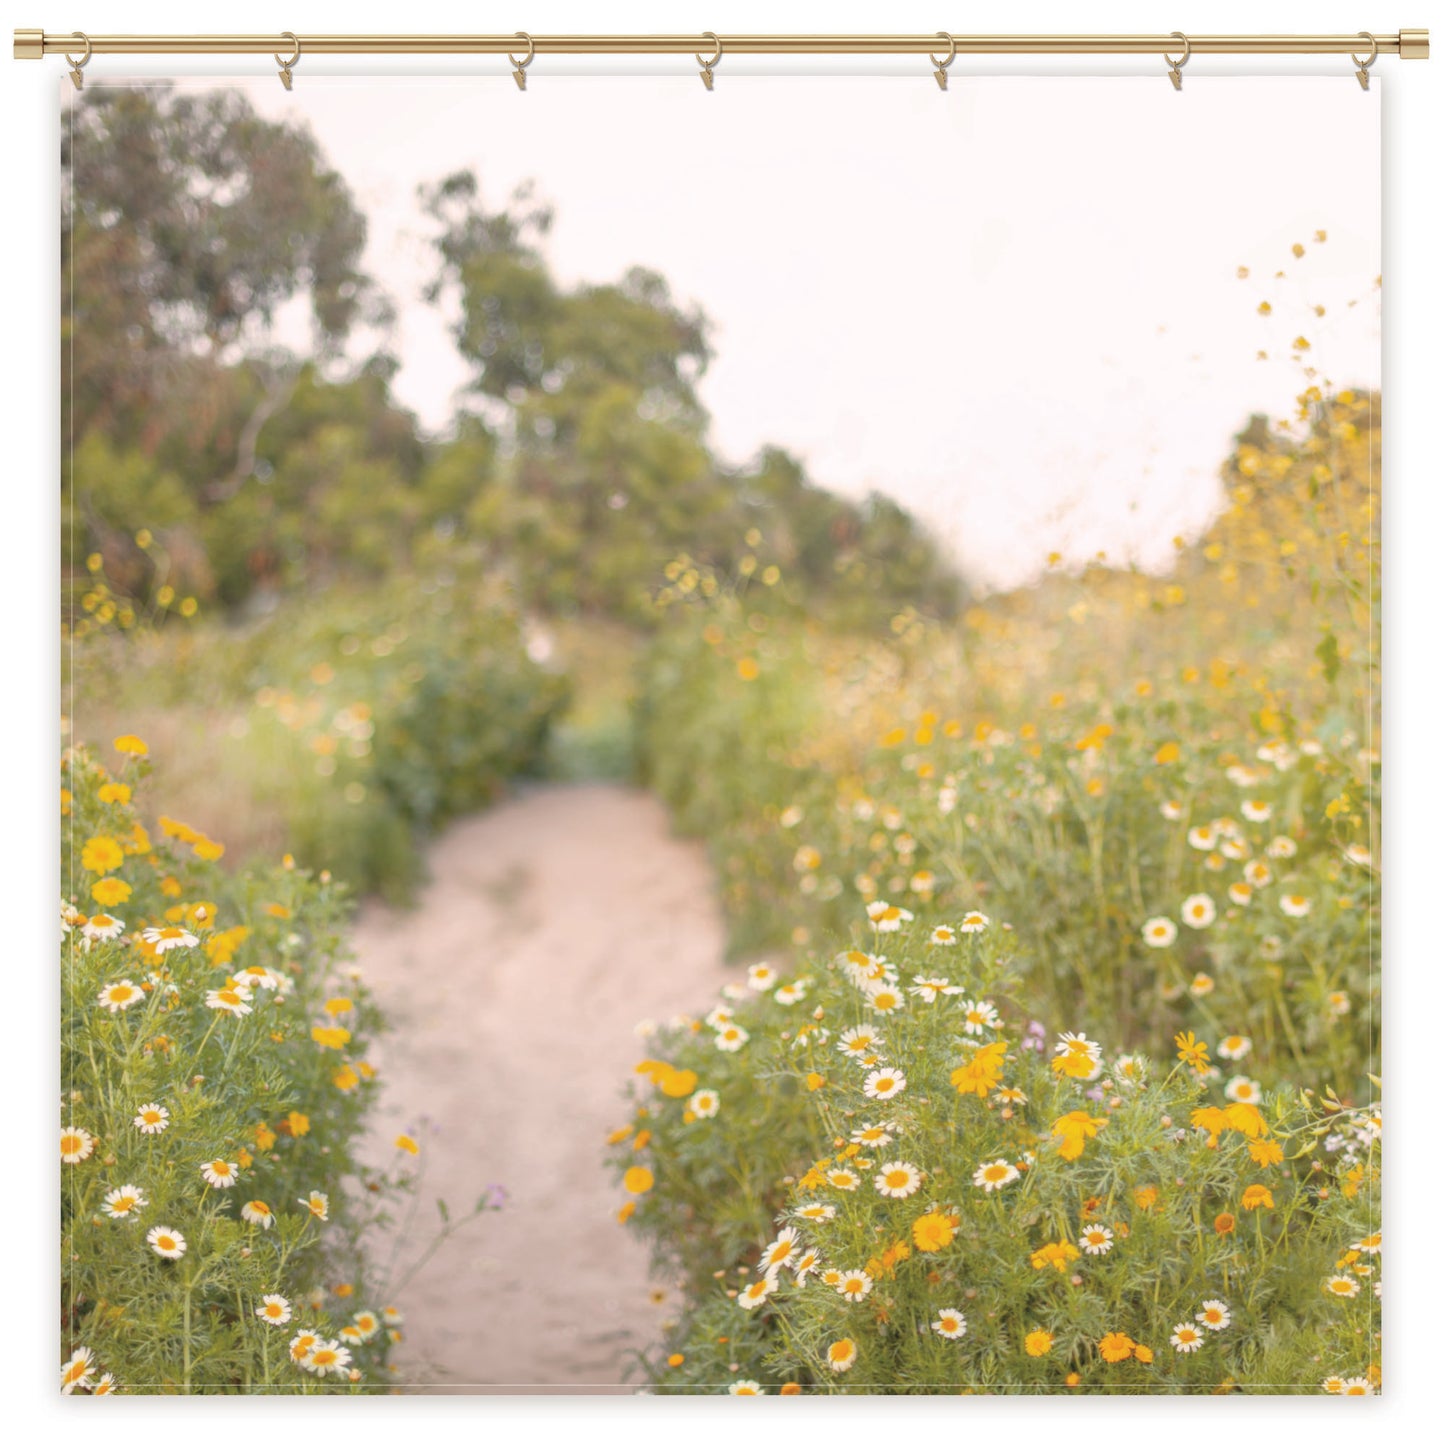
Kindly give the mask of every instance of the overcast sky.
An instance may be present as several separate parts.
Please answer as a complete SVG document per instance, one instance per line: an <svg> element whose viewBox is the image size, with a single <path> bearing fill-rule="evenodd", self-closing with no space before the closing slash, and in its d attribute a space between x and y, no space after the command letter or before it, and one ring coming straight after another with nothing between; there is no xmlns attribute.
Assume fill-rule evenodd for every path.
<svg viewBox="0 0 1445 1445"><path fill-rule="evenodd" d="M955 546L970 576L997 586L1026 578L1051 550L1166 566L1173 536L1205 526L1218 499L1217 466L1251 410L1285 411L1301 385L1290 342L1303 333L1322 372L1339 384L1379 384L1379 79L1363 93L1351 77L1194 77L1176 94L1164 77L957 77L945 94L927 77L728 76L721 66L711 94L695 78L534 76L524 95L506 78L322 78L300 74L289 95L275 79L240 82L261 112L307 123L370 219L367 265L399 303L397 394L431 428L445 427L467 375L440 316L418 299L433 266L415 187L459 168L476 168L484 202L495 207L526 178L557 208L549 258L563 281L609 281L635 263L661 271L681 301L700 303L714 321L716 358L701 387L718 453L739 462L773 442L802 456L814 481L854 496L876 488L909 505Z"/></svg>

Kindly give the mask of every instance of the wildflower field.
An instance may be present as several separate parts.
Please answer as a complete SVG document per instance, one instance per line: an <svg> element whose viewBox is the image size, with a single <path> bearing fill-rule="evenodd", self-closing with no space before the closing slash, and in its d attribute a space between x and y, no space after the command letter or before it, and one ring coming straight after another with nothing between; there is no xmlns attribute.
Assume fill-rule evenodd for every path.
<svg viewBox="0 0 1445 1445"><path fill-rule="evenodd" d="M700 588L706 573L682 558L658 595L668 620L644 659L641 717L647 777L714 856L738 955L760 961L709 1010L661 1031L639 1068L634 1117L613 1136L627 1221L688 1284L690 1307L652 1361L656 1388L760 1390L1213 1390L1371 1392L1379 1385L1380 1179L1376 621L1377 398L1310 387L1283 425L1252 424L1223 468L1230 506L1163 578L1099 567L975 604L954 627L900 612L887 642L837 636L735 577Z"/></svg>
<svg viewBox="0 0 1445 1445"><path fill-rule="evenodd" d="M499 203L474 169L417 179L425 290L465 377L446 426L426 425L398 399L393 301L363 268L367 216L308 128L254 109L243 89L119 85L72 96L65 147L65 455L61 492L60 1372L64 1394L597 1388L697 1393L1378 1393L1381 1363L1379 391L1330 382L1302 318L1239 288L1299 392L1288 416L1250 416L1198 466L1219 482L1216 508L1157 565L1029 553L1024 584L990 590L895 496L831 491L780 446L725 461L698 388L713 354L713 322L641 264L610 281L561 279L547 245L554 211L524 184ZM276 321L284 306L312 327L309 354ZM1328 233L1290 248L1305 277Z"/></svg>

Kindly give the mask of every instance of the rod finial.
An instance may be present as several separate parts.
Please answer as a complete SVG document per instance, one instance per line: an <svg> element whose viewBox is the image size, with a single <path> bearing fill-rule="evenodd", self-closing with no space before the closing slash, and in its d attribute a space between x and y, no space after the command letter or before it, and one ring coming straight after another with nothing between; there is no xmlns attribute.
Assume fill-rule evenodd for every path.
<svg viewBox="0 0 1445 1445"><path fill-rule="evenodd" d="M1399 55L1401 59L1429 59L1429 29L1402 29L1399 33ZM17 45L19 32L17 32Z"/></svg>
<svg viewBox="0 0 1445 1445"><path fill-rule="evenodd" d="M39 60L44 58L45 33L43 29L33 29L15 28L14 33L13 58L17 60Z"/></svg>

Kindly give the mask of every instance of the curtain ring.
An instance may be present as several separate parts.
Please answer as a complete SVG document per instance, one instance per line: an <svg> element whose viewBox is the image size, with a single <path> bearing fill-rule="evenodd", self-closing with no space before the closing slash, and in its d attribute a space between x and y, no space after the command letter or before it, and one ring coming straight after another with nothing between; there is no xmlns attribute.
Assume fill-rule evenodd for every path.
<svg viewBox="0 0 1445 1445"><path fill-rule="evenodd" d="M723 54L722 42L715 32L703 32L705 38L712 39L714 46L714 53L712 57L706 60L699 54L695 54L695 59L702 68L699 75L708 91L712 91L714 82L713 69L721 61Z"/></svg>
<svg viewBox="0 0 1445 1445"><path fill-rule="evenodd" d="M508 57L514 68L512 73L519 90L525 91L526 87L525 68L530 65L535 57L535 45L531 36L525 32L515 32L517 37L526 40L528 48L526 58L520 61L508 52Z"/></svg>
<svg viewBox="0 0 1445 1445"><path fill-rule="evenodd" d="M290 91L292 87L292 68L298 63L301 56L301 46L298 38L293 32L282 32L282 37L291 41L293 46L293 54L285 60L278 54L272 54L279 67L278 76L286 90Z"/></svg>
<svg viewBox="0 0 1445 1445"><path fill-rule="evenodd" d="M1184 45L1184 52L1181 58L1176 61L1171 58L1166 50L1163 55L1170 67L1169 74L1172 85L1178 91L1182 89L1182 68L1189 60L1191 53L1191 46L1187 37L1181 32L1171 32L1171 37L1180 39Z"/></svg>
<svg viewBox="0 0 1445 1445"><path fill-rule="evenodd" d="M948 82L946 71L956 58L957 50L956 43L950 32L940 31L936 35L947 40L949 47L949 53L946 59L940 60L930 52L929 57L935 67L933 74L941 90L946 90Z"/></svg>
<svg viewBox="0 0 1445 1445"><path fill-rule="evenodd" d="M85 49L83 56L78 61L71 57L68 52L63 55L71 68L69 73L76 90L83 89L83 69L89 62L92 56L92 47L88 36L82 32L72 32L74 38L79 38L84 41Z"/></svg>
<svg viewBox="0 0 1445 1445"><path fill-rule="evenodd" d="M1358 32L1359 37L1370 40L1371 50L1368 59L1361 61L1359 57L1351 53L1351 59L1357 67L1355 74L1363 90L1369 90L1368 68L1378 59L1379 48L1376 38L1368 32Z"/></svg>

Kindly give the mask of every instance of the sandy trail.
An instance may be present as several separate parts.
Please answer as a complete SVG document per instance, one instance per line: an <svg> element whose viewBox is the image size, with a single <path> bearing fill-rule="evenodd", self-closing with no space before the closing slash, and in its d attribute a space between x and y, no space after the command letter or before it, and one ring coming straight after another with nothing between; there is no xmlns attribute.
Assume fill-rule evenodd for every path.
<svg viewBox="0 0 1445 1445"><path fill-rule="evenodd" d="M602 1164L605 1134L627 1116L619 1089L645 1051L633 1031L639 1020L697 1011L725 980L723 925L702 847L671 837L663 808L653 797L617 785L543 787L449 829L430 851L431 880L409 912L368 904L353 934L357 959L392 1026L373 1051L385 1085L369 1152L379 1161L396 1159L391 1141L405 1128L418 1135L427 1160L411 1260L437 1228L436 1196L461 1214L494 1182L509 1191L505 1208L474 1221L447 1243L393 1302L405 1311L404 1344L393 1354L399 1386L452 1392L622 1390L631 1352L652 1342L670 1302L656 1302L645 1250L615 1216L624 1195Z"/></svg>

